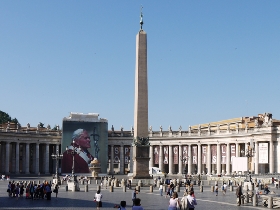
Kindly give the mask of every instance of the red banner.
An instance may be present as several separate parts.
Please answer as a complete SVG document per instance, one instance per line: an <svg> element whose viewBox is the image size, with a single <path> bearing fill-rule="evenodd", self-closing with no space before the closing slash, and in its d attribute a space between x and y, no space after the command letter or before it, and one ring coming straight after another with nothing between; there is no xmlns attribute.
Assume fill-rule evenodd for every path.
<svg viewBox="0 0 280 210"><path fill-rule="evenodd" d="M120 161L120 146L114 146L114 163L119 163Z"/></svg>
<svg viewBox="0 0 280 210"><path fill-rule="evenodd" d="M211 145L211 163L213 164L217 164L217 145Z"/></svg>
<svg viewBox="0 0 280 210"><path fill-rule="evenodd" d="M128 164L130 159L130 146L124 146L124 156L125 162L124 160L125 164Z"/></svg>
<svg viewBox="0 0 280 210"><path fill-rule="evenodd" d="M163 146L163 149L164 161L163 160L164 164L168 164L168 153L169 155L168 151L168 147L170 146Z"/></svg>
<svg viewBox="0 0 280 210"><path fill-rule="evenodd" d="M182 154L183 154L183 158L188 158L188 146L183 146L182 149L183 149ZM186 162L185 164L187 164Z"/></svg>
<svg viewBox="0 0 280 210"><path fill-rule="evenodd" d="M206 164L207 162L207 146L202 146L202 164Z"/></svg>
<svg viewBox="0 0 280 210"><path fill-rule="evenodd" d="M230 150L231 164L232 162L232 158L235 157L236 157L236 145L235 144L231 144L230 146Z"/></svg>
<svg viewBox="0 0 280 210"><path fill-rule="evenodd" d="M192 162L193 164L197 164L197 157L198 159L197 150L198 149L197 146L192 146Z"/></svg>
<svg viewBox="0 0 280 210"><path fill-rule="evenodd" d="M154 164L159 164L159 146L154 146L153 149L154 160Z"/></svg>
<svg viewBox="0 0 280 210"><path fill-rule="evenodd" d="M178 153L179 147L177 146L173 146L173 162L174 164L178 164Z"/></svg>
<svg viewBox="0 0 280 210"><path fill-rule="evenodd" d="M228 146L224 145L221 145L221 164L226 164L226 154L227 156L226 151L226 147Z"/></svg>

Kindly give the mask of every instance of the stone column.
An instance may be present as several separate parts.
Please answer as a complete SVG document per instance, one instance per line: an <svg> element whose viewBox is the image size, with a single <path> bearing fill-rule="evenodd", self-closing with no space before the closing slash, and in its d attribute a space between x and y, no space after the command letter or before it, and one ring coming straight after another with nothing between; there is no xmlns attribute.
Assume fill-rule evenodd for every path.
<svg viewBox="0 0 280 210"><path fill-rule="evenodd" d="M20 157L19 150L19 142L16 142L16 155L15 159L16 159L15 169L15 173L18 174L19 174L19 155Z"/></svg>
<svg viewBox="0 0 280 210"><path fill-rule="evenodd" d="M120 174L124 174L124 148L123 144L121 144L120 149Z"/></svg>
<svg viewBox="0 0 280 210"><path fill-rule="evenodd" d="M227 143L226 158L226 174L229 175L231 174L230 167L231 158L230 153L230 145L231 144Z"/></svg>
<svg viewBox="0 0 280 210"><path fill-rule="evenodd" d="M153 151L153 147L154 146L150 145L149 152L150 159L149 164L149 168L153 167L154 159Z"/></svg>
<svg viewBox="0 0 280 210"><path fill-rule="evenodd" d="M221 146L219 142L217 145L217 174L221 174Z"/></svg>
<svg viewBox="0 0 280 210"><path fill-rule="evenodd" d="M169 152L168 150L169 159L168 164L169 162L169 175L173 174L173 160L172 149L172 145L169 145Z"/></svg>
<svg viewBox="0 0 280 210"><path fill-rule="evenodd" d="M35 170L35 174L38 174L39 172L39 143L36 143L36 155Z"/></svg>
<svg viewBox="0 0 280 210"><path fill-rule="evenodd" d="M45 174L49 174L49 144L46 144L45 147L46 147L45 150Z"/></svg>
<svg viewBox="0 0 280 210"><path fill-rule="evenodd" d="M6 142L6 151L5 166L5 170L6 174L10 174L10 170L9 166L10 160L10 142Z"/></svg>
<svg viewBox="0 0 280 210"><path fill-rule="evenodd" d="M254 168L255 174L258 174L259 168L258 169L259 163L259 145L257 144L259 144L256 140L255 145L255 170Z"/></svg>
<svg viewBox="0 0 280 210"><path fill-rule="evenodd" d="M210 174L211 174L212 171L211 166L211 146L209 143L208 145L207 160L207 173Z"/></svg>
<svg viewBox="0 0 280 210"><path fill-rule="evenodd" d="M16 163L16 150L15 143L11 143L11 145L12 149L11 147L12 153L11 152L12 160L12 166L10 170L12 173L15 173Z"/></svg>
<svg viewBox="0 0 280 210"><path fill-rule="evenodd" d="M162 172L163 170L163 146L161 145L158 147L160 148L159 155L159 168Z"/></svg>
<svg viewBox="0 0 280 210"><path fill-rule="evenodd" d="M130 156L129 165L130 173L134 172L133 171L133 156L134 158L133 151L133 147L131 147L130 150Z"/></svg>
<svg viewBox="0 0 280 210"><path fill-rule="evenodd" d="M6 164L5 157L5 150L6 152L5 148L6 150L4 142L1 142L1 172L3 172L4 174L5 170L5 162Z"/></svg>
<svg viewBox="0 0 280 210"><path fill-rule="evenodd" d="M198 144L198 153L197 168L197 173L200 174L201 174L201 167L202 169L201 165L202 167L201 160L201 144Z"/></svg>
<svg viewBox="0 0 280 210"><path fill-rule="evenodd" d="M30 158L29 154L30 154L29 148L30 144L28 143L26 143L25 151L26 149L25 155L26 153L25 160L25 174L30 174L29 167L29 162Z"/></svg>
<svg viewBox="0 0 280 210"><path fill-rule="evenodd" d="M191 150L191 146L189 143L188 148L188 158L189 156L188 161L188 174L191 174L192 172L192 161Z"/></svg>
<svg viewBox="0 0 280 210"><path fill-rule="evenodd" d="M114 174L114 145L111 145L111 154L110 169L110 173L113 174Z"/></svg>
<svg viewBox="0 0 280 210"><path fill-rule="evenodd" d="M239 147L239 143L236 143L236 157L240 157Z"/></svg>
<svg viewBox="0 0 280 210"><path fill-rule="evenodd" d="M182 154L182 145L179 145L179 158L178 162L179 160L178 165L178 174L182 174L182 163L181 158L183 157Z"/></svg>
<svg viewBox="0 0 280 210"><path fill-rule="evenodd" d="M273 173L275 172L274 167L274 145L272 139L269 143L269 173Z"/></svg>

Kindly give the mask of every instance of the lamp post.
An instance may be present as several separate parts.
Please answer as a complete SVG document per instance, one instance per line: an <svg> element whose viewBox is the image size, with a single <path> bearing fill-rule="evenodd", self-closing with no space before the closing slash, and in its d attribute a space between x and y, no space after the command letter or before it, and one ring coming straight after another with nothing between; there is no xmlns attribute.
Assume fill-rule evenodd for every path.
<svg viewBox="0 0 280 210"><path fill-rule="evenodd" d="M58 173L59 158L60 159L64 158L63 157L63 155L61 154L59 154L59 150L57 148L55 155L53 152L51 156L53 160L56 160L56 172L55 177L54 179L56 184L60 184L60 179Z"/></svg>
<svg viewBox="0 0 280 210"><path fill-rule="evenodd" d="M185 166L184 173L182 174L187 174L187 166L186 165L188 161L189 157L190 156L183 156L185 157L180 156L180 160L182 161ZM185 176L185 178L186 178L186 177Z"/></svg>
<svg viewBox="0 0 280 210"><path fill-rule="evenodd" d="M247 144L247 149L245 150L243 149L242 148L241 153L243 157L247 157L248 159L248 169L249 181L251 181L251 174L250 176L251 167L249 165L250 163L249 158L250 158L254 157L255 151L253 146L252 148L249 142Z"/></svg>
<svg viewBox="0 0 280 210"><path fill-rule="evenodd" d="M74 177L74 166L75 168L74 164L75 156L76 154L80 154L81 150L81 148L80 147L76 149L74 147L72 151L69 151L68 147L67 145L66 150L67 154L71 154L72 156L73 163L72 164L72 177ZM75 140L73 140L73 145L75 145Z"/></svg>

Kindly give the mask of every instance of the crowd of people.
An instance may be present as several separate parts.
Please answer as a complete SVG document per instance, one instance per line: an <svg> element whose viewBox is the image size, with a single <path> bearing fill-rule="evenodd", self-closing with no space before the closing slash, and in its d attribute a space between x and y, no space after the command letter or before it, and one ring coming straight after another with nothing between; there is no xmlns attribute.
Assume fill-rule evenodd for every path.
<svg viewBox="0 0 280 210"><path fill-rule="evenodd" d="M28 199L36 200L43 199L51 200L51 196L52 192L54 192L57 198L59 186L58 185L54 185L54 189L52 191L52 186L49 182L45 181L41 184L36 184L32 181L28 183L26 182L21 182L9 181L8 184L7 188L7 192L9 197L14 197L17 199L20 197L24 197ZM25 196L24 195L25 192Z"/></svg>

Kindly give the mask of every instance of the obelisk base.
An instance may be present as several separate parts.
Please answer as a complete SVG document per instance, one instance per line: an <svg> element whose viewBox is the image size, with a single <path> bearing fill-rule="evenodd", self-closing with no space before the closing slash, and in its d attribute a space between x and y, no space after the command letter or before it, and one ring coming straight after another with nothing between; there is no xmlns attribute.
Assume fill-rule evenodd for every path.
<svg viewBox="0 0 280 210"><path fill-rule="evenodd" d="M150 161L149 152L149 146L137 146L133 148L135 156L133 160L134 161L133 174L133 179L151 179L150 175L149 174L149 159Z"/></svg>

